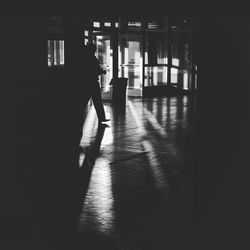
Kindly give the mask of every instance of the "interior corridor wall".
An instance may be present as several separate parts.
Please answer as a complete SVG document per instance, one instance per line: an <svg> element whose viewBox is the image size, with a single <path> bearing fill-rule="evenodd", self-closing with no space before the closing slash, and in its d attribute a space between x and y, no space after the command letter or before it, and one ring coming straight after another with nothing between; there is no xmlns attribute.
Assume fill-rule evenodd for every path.
<svg viewBox="0 0 250 250"><path fill-rule="evenodd" d="M250 80L249 69L250 47L250 17L201 17L198 41L198 59L199 71L197 101L197 153L195 198L196 204L196 210L195 214L198 224L198 237L203 249L209 249L214 244L222 246L228 246L245 244L244 231L241 227L249 211L245 198L248 194L249 187L248 174L249 159L247 151L249 140L249 121L248 117L250 112L249 97L250 91L249 84Z"/></svg>

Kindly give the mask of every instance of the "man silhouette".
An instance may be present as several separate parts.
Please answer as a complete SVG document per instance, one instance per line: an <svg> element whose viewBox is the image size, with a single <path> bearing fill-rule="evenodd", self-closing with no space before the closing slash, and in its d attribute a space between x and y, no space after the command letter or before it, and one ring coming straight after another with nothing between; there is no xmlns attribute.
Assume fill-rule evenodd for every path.
<svg viewBox="0 0 250 250"><path fill-rule="evenodd" d="M92 98L93 103L96 111L99 123L105 122L110 120L111 119L106 119L106 117L104 109L102 102L101 92L100 85L98 81L99 75L104 74L106 74L106 71L101 68L98 60L95 55L96 49L96 45L91 43L85 46L86 68L86 75L87 85L89 93L90 93L89 98Z"/></svg>

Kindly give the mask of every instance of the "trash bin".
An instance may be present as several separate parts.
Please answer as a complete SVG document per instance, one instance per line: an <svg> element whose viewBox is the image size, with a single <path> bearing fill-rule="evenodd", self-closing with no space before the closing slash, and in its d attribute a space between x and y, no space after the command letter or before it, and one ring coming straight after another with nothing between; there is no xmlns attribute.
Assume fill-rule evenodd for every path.
<svg viewBox="0 0 250 250"><path fill-rule="evenodd" d="M110 83L113 87L113 91L112 100L116 107L125 107L126 105L126 94L127 84L128 78L120 77L121 78L112 79Z"/></svg>

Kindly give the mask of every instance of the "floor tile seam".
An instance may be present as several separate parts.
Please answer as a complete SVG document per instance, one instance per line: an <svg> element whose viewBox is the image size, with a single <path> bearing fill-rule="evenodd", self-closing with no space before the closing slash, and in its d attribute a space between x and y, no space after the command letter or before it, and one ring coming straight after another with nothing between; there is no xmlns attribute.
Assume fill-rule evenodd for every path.
<svg viewBox="0 0 250 250"><path fill-rule="evenodd" d="M138 153L134 155L127 157L123 158L125 157L123 157L114 161L111 161L108 163L112 165L115 164L122 162L125 162L135 158L138 157L138 158L147 154L148 153L149 153L148 151L145 151Z"/></svg>
<svg viewBox="0 0 250 250"><path fill-rule="evenodd" d="M115 132L121 132L129 130L137 129L137 126L134 127L121 129L119 130L114 130L116 131L112 130Z"/></svg>
<svg viewBox="0 0 250 250"><path fill-rule="evenodd" d="M133 137L136 136L142 137L148 133L145 131L139 131L137 132L132 134L126 135L128 134L118 136L118 137L115 136L115 132L114 135L115 139L119 139L126 138L133 136Z"/></svg>
<svg viewBox="0 0 250 250"><path fill-rule="evenodd" d="M113 165L118 164L122 162L122 163L133 159L135 158L139 158L143 156L148 153L150 153L146 151L144 152L139 152L135 154L128 157L122 157L115 160L111 160L108 158L111 158L104 155L98 155L95 159L95 163L93 167L95 167L98 162L100 159L104 159L106 160L108 165ZM86 155L84 154L83 154L81 155Z"/></svg>

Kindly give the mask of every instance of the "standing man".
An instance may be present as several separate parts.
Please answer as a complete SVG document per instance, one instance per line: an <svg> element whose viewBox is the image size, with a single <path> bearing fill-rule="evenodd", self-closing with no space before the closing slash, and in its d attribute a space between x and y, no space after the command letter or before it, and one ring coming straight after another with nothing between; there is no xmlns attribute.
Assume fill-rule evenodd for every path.
<svg viewBox="0 0 250 250"><path fill-rule="evenodd" d="M106 71L101 68L98 60L95 55L96 49L96 45L91 43L86 45L85 50L86 48L85 54L86 58L85 63L86 61L86 80L87 82L86 87L88 87L90 92L89 91L90 94L89 99L91 96L96 111L99 123L106 122L110 120L111 119L106 119L104 108L102 102L101 92L100 85L98 81L99 75L104 74L106 74Z"/></svg>

